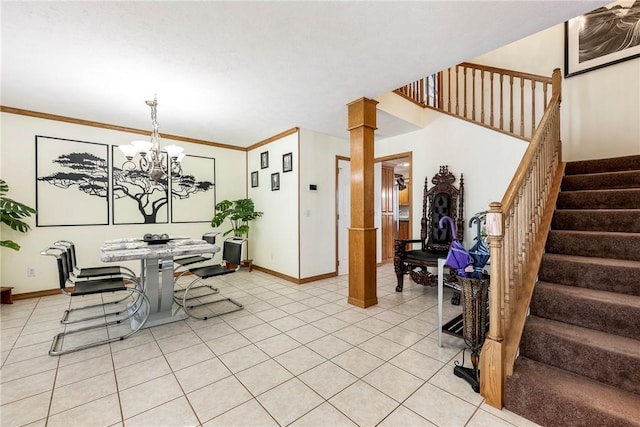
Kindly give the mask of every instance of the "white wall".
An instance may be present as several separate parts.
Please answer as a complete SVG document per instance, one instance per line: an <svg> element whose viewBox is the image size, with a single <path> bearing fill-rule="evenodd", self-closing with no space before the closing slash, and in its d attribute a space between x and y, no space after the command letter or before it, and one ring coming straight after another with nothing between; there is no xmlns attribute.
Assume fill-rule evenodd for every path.
<svg viewBox="0 0 640 427"><path fill-rule="evenodd" d="M247 155L247 178L254 171L258 171L259 177L259 186L255 188L248 187L248 197L253 199L257 211L261 211L265 214L251 223L251 229L249 235L249 253L255 264L267 269L295 278L299 278L299 203L298 199L299 187L300 163L298 136L297 132L249 151ZM292 152L293 160L293 168L292 172L283 173L282 155ZM271 175L275 173L280 173L280 189L276 191L271 190ZM260 154L268 151L269 161L268 168L260 169Z"/></svg>
<svg viewBox="0 0 640 427"><path fill-rule="evenodd" d="M335 137L305 129L300 129L300 136L300 278L307 278L335 272L337 255L336 250L336 190L337 186L336 163L336 155L347 157L350 155L350 145L348 140ZM317 184L317 191L309 190L309 184Z"/></svg>
<svg viewBox="0 0 640 427"><path fill-rule="evenodd" d="M171 224L37 227L33 217L27 220L33 230L25 234L18 233L2 225L2 239L16 240L23 248L18 252L5 248L1 249L1 279L3 286L14 286L16 294L58 288L55 263L52 258L39 255L40 250L61 239L74 241L78 249L78 261L80 265L100 265L99 248L105 240L122 237L140 237L146 233L167 233L174 236L200 237L204 232L212 231L209 223ZM10 185L9 197L33 207L36 205L35 184L35 135L39 135L113 145L125 144L135 139L141 139L141 135L5 113L1 113L0 118L2 126L0 148L1 177ZM217 200L241 198L245 196L246 181L245 152L177 141L171 142L183 146L188 154L216 158L216 184L215 195ZM211 200L201 209L207 209L213 217L214 198L211 192ZM26 277L27 266L36 267L36 277ZM63 210L82 209L82 206L59 206ZM138 271L139 264L131 261L128 265ZM162 139L163 146L171 141Z"/></svg>
<svg viewBox="0 0 640 427"><path fill-rule="evenodd" d="M622 156L640 154L640 57L568 78L562 80L561 133L563 144L563 160L568 161ZM561 24L476 58L468 60L471 62L549 76L555 68L564 69L564 25Z"/></svg>
<svg viewBox="0 0 640 427"><path fill-rule="evenodd" d="M375 157L381 157L406 152L413 152L413 160L411 181L412 197L412 238L419 238L424 184L425 178L429 180L437 173L441 165L447 165L450 171L459 179L464 174L464 198L465 218L466 222L476 213L488 209L489 202L500 201L527 147L525 142L499 133L425 108L424 114L429 115L428 122L431 124L422 130L376 142ZM470 245L474 236L467 227L464 232L466 245Z"/></svg>

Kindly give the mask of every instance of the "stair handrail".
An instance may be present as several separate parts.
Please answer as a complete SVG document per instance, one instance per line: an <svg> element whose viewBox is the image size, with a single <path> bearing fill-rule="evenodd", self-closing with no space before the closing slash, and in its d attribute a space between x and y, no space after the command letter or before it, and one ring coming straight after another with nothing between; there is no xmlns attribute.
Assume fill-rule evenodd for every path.
<svg viewBox="0 0 640 427"><path fill-rule="evenodd" d="M552 96L539 125L535 130L525 153L501 202L491 202L487 218L487 229L490 240L490 327L480 357L481 388L480 393L491 406L502 408L504 400L504 390L506 377L512 374L517 352L534 287L564 170L562 159L560 132L561 77L559 69L554 69L552 77Z"/></svg>
<svg viewBox="0 0 640 427"><path fill-rule="evenodd" d="M548 90L552 85L553 78L495 67L463 62L447 69L421 78L393 91L397 94L424 108L433 109L526 141L530 141L541 118L539 112L547 109L549 102Z"/></svg>

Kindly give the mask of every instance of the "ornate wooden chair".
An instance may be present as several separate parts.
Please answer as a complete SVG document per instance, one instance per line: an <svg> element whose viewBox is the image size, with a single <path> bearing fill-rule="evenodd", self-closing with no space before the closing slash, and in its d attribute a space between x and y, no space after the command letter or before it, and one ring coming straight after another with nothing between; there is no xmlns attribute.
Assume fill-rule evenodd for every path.
<svg viewBox="0 0 640 427"><path fill-rule="evenodd" d="M439 171L431 180L433 186L428 189L428 178L425 179L423 201L423 210L420 239L410 240L396 240L394 246L394 267L397 278L396 292L402 292L404 276L408 274L413 281L424 286L437 286L437 275L428 271L429 267L437 268L437 260L446 256L453 238L450 227L440 229L438 224L441 217L446 215L452 218L456 224L458 241L463 239L464 223L464 206L463 177L461 173L459 187L453 185L456 179L446 166L441 166ZM409 249L408 245L420 243L420 249Z"/></svg>

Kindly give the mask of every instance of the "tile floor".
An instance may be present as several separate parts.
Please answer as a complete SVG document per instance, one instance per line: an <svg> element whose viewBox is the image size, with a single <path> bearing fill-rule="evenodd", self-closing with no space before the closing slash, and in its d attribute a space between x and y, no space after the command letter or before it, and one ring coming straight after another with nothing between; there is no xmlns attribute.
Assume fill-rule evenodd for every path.
<svg viewBox="0 0 640 427"><path fill-rule="evenodd" d="M47 356L52 336L60 330L59 318L69 304L69 298L63 295L21 300L1 307L0 425L8 426L453 426L529 426L536 425L514 414L489 407L465 382L452 374L454 363L461 360L462 340L444 334L444 346L438 348L436 288L423 288L408 280L403 293L395 293L395 278L391 264L378 268L378 305L363 310L346 303L348 277L343 276L297 286L265 273L243 269L222 279L207 279L226 296L232 297L246 306L243 310L205 321L191 319L142 330L126 340L56 357ZM461 308L444 303L445 321L459 313Z"/></svg>

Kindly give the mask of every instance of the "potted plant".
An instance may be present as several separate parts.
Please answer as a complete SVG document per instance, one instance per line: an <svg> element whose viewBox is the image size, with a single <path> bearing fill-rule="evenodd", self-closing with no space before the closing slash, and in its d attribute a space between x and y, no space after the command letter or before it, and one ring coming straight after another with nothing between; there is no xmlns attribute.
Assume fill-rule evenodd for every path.
<svg viewBox="0 0 640 427"><path fill-rule="evenodd" d="M6 197L9 190L9 186L4 180L0 179L0 219L1 223L5 224L14 230L24 233L30 230L30 226L22 220L36 213L36 210L23 204ZM12 240L0 240L0 246L7 247L17 251L20 249L20 245Z"/></svg>
<svg viewBox="0 0 640 427"><path fill-rule="evenodd" d="M247 235L250 229L248 222L262 216L263 212L255 211L254 202L249 198L232 201L224 200L215 205L216 212L211 222L211 227L218 227L228 218L233 228L223 234L224 237L233 231L234 236L239 237Z"/></svg>

